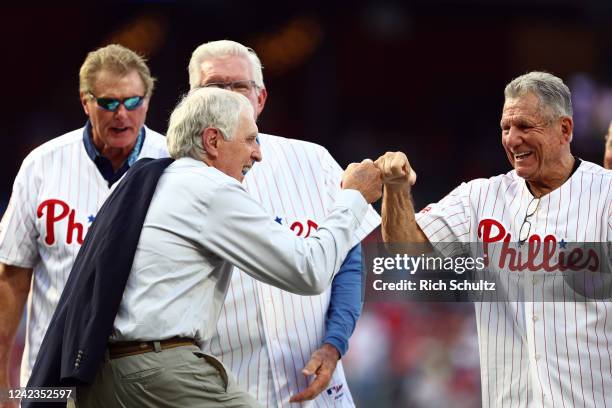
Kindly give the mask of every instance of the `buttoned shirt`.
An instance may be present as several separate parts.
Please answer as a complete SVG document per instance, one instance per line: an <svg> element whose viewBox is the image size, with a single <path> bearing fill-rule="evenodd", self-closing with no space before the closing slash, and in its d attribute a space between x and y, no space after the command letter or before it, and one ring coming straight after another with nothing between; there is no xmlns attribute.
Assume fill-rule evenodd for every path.
<svg viewBox="0 0 612 408"><path fill-rule="evenodd" d="M202 346L211 338L230 281L233 264L255 278L286 290L306 295L319 292L328 286L352 245L353 233L363 219L368 207L362 195L354 190L344 190L337 196L334 208L315 233L307 238L297 237L290 229L275 222L247 192L239 182L216 169L192 158L181 158L167 168L160 180L144 223L132 269L115 322L111 341L160 340L176 336L193 338Z"/></svg>

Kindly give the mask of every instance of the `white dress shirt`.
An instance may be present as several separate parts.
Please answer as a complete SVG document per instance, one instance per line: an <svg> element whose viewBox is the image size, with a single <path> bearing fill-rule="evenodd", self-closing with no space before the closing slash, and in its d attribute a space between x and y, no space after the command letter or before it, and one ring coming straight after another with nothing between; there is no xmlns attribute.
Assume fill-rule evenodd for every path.
<svg viewBox="0 0 612 408"><path fill-rule="evenodd" d="M201 346L212 338L231 277L233 264L257 279L289 291L306 295L319 293L329 286L334 275L341 265L351 247L354 229L358 228L369 207L362 195L356 190L344 190L337 196L334 208L315 233L306 238L297 237L291 230L276 223L246 191L239 182L216 169L194 159L182 158L170 165L160 179L144 222L132 268L114 325L115 331L110 341L161 340L176 336L192 338Z"/></svg>

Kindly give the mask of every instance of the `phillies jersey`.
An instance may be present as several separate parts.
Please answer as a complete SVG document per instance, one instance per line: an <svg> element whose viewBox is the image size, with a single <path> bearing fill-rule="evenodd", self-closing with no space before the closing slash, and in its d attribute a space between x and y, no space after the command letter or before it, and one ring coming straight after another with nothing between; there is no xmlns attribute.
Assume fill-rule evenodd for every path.
<svg viewBox="0 0 612 408"><path fill-rule="evenodd" d="M546 272L542 267L517 269L518 252L528 253L529 249L518 244L520 231L526 217L531 224L528 237L531 242L548 242L560 266L568 243L609 243L612 239L612 172L592 163L582 161L567 181L558 188L541 197L535 213L528 217L528 208L534 199L524 179L517 176L515 171L488 179L478 179L461 185L438 203L429 205L416 216L417 223L434 246L445 255L450 243L479 244L480 249L499 243L490 260L490 268L502 270L500 265L508 265L507 280L501 299L493 297L475 303L480 357L483 407L541 407L599 407L612 406L612 356L609 342L612 338L612 303L608 300L579 298L565 283L557 267L555 273ZM610 259L608 254L598 254L597 263L609 265ZM552 286L557 288L545 298L542 294ZM588 263L585 255L579 262Z"/></svg>
<svg viewBox="0 0 612 408"><path fill-rule="evenodd" d="M109 186L85 150L83 138L84 127L53 139L33 150L24 160L14 183L11 199L0 224L0 262L10 265L33 269L32 285L27 304L28 315L26 341L21 368L21 385L26 386L41 343L85 235L97 212L110 192ZM168 156L165 137L145 127L145 139L138 158L149 157L156 158Z"/></svg>
<svg viewBox="0 0 612 408"><path fill-rule="evenodd" d="M266 406L289 406L289 397L308 387L307 379L301 372L313 352L321 346L325 331L326 315L330 300L331 287L319 296L302 296L289 293L255 280L238 269L234 273L217 326L217 333L208 346L208 352L220 358L236 376L240 385ZM330 210L340 187L341 169L325 148L312 143L263 134L259 134L263 159L245 177L244 185L249 193L281 224L290 228L299 236L306 237L312 233ZM354 406L340 360L329 385L313 402L304 402L303 406L327 407L332 406ZM353 246L359 242L380 224L380 218L371 206L364 221L355 234Z"/></svg>

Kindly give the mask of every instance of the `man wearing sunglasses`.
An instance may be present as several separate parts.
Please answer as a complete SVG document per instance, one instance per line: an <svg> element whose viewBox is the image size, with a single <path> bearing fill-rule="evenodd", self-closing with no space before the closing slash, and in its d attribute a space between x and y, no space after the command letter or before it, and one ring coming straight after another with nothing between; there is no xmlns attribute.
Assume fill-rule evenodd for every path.
<svg viewBox="0 0 612 408"><path fill-rule="evenodd" d="M140 157L167 157L165 137L145 127L144 122L155 82L144 59L125 47L118 45L110 45L89 53L80 70L80 100L88 119L85 126L47 142L30 153L23 163L15 181L10 202L0 225L0 388L8 388L8 356L22 312L24 304L29 294L26 344L21 369L21 385L26 384L46 330L85 234L112 187Z"/></svg>
<svg viewBox="0 0 612 408"><path fill-rule="evenodd" d="M239 384L267 407L289 406L289 402L303 402L303 406L354 406L339 357L346 352L349 339L361 311L361 258L359 242L380 224L380 216L370 207L364 222L354 235L354 249L350 252L328 290L317 296L300 296L257 281L241 271L235 271L215 334L208 346L207 352L221 358L236 376ZM259 133L263 161L255 164L244 180L245 187L252 197L259 202L277 223L290 227L298 236L309 237L331 209L334 198L340 191L341 168L323 147L307 142ZM256 120L263 111L268 94L264 84L261 63L254 51L234 41L214 41L202 45L194 51L189 66L190 88L210 87L225 88L244 95L252 103Z"/></svg>
<svg viewBox="0 0 612 408"><path fill-rule="evenodd" d="M404 153L387 153L375 162L383 174L384 188L382 232L385 243L423 243L431 245L442 256L465 255L474 257L482 254L483 248L493 248L487 272L498 277L503 289L475 303L479 338L483 407L542 406L546 407L605 406L612 398L612 363L608 341L612 336L612 304L604 289L609 288L609 255L605 250L578 249L574 243L601 243L606 247L612 239L612 172L573 156L570 149L573 132L572 108L570 91L561 79L545 72L530 72L511 81L506 87L501 122L501 143L514 170L500 176L463 183L440 201L415 214L410 194L416 177ZM409 247L394 247L397 252L409 252ZM588 282L583 288L575 285L576 280Z"/></svg>

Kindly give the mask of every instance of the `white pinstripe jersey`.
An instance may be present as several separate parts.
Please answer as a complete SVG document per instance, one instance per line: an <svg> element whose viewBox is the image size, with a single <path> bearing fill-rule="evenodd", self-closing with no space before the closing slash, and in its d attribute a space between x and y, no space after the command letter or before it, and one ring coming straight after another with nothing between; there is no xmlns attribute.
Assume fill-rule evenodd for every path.
<svg viewBox="0 0 612 408"><path fill-rule="evenodd" d="M84 237L96 214L110 191L108 184L86 152L83 142L83 127L49 141L35 149L25 158L14 183L11 199L0 224L0 263L33 269L32 284L27 306L28 314L26 342L21 367L21 383L24 387L29 377L41 343ZM149 157L168 157L165 137L147 128L145 140L138 158Z"/></svg>
<svg viewBox="0 0 612 408"><path fill-rule="evenodd" d="M563 279L541 271L509 272L520 289L515 293L532 294L529 301L512 301L518 298L508 297L507 301L493 302L483 301L475 303L479 340L483 407L612 407L612 303L608 300L575 300L576 292L566 291ZM432 243L454 242L475 243L494 236L510 234L509 242L516 243L532 196L524 181L512 171L504 175L464 183L439 202L428 206L417 217L417 222ZM557 255L567 242L610 242L612 238L612 172L592 163L583 161L571 177L560 187L541 198L537 211L531 218L530 237L553 235ZM532 295L551 285L564 290L554 292L558 296L541 301ZM491 222L500 222L501 228L489 233L482 227ZM610 262L609 254L601 262ZM444 244L437 247L444 252Z"/></svg>
<svg viewBox="0 0 612 408"><path fill-rule="evenodd" d="M289 396L307 388L307 381L301 371L310 358L311 353L321 346L325 330L325 320L330 298L330 289L318 296L299 296L281 290L255 280L239 270L235 269L217 327L217 334L211 341L208 352L221 358L236 376L240 385L247 390L266 406L288 406ZM263 159L246 176L244 184L249 192L277 221L291 228L300 236L307 236L329 211L340 188L341 168L323 147L307 142L259 134ZM340 361L328 388L314 401L303 406L327 407L334 406L354 406ZM355 237L355 245L381 223L378 215L371 207Z"/></svg>

